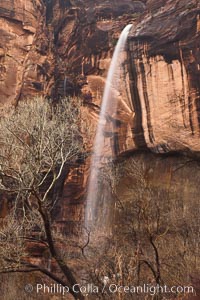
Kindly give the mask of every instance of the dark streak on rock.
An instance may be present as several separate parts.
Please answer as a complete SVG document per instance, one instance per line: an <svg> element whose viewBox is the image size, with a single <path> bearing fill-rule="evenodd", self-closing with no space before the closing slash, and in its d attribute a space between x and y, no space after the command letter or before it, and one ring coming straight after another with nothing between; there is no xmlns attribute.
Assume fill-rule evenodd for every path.
<svg viewBox="0 0 200 300"><path fill-rule="evenodd" d="M147 125L148 129L149 137L150 142L153 144L154 140L153 130L151 122L151 115L149 102L147 89L147 85L146 81L145 72L144 66L142 62L139 63L139 64L141 72L142 79L143 93L144 97L145 105L147 116Z"/></svg>
<svg viewBox="0 0 200 300"><path fill-rule="evenodd" d="M128 50L128 58L129 62L128 66L130 79L130 85L131 97L133 102L133 106L135 111L135 115L133 127L133 138L135 143L138 148L145 148L147 147L144 135L144 131L142 125L142 113L141 106L138 89L136 80L137 76L135 65L134 66L132 55L130 50Z"/></svg>

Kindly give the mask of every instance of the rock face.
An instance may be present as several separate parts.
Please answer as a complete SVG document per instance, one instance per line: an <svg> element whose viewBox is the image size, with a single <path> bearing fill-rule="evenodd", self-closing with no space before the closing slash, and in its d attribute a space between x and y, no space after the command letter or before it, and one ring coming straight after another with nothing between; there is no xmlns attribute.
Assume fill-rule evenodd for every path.
<svg viewBox="0 0 200 300"><path fill-rule="evenodd" d="M197 0L165 1L160 0L138 1L125 0L122 5L117 1L64 1L53 0L45 2L35 1L10 1L0 3L0 26L1 30L0 53L0 85L1 103L11 103L16 104L20 99L38 94L50 96L57 98L67 95L82 94L85 102L85 115L91 127L91 136L94 136L99 110L108 69L116 42L123 27L129 23L134 23L129 39L128 59L125 71L125 77L129 73L132 104L129 115L124 113L123 98L119 105L119 113L114 121L117 125L115 129L115 137L110 143L116 154L147 148L155 152L184 151L198 152L200 147L198 142L199 134L200 60L199 47L200 25L200 4ZM91 149L93 138L88 143L88 148ZM109 125L107 135L109 140Z"/></svg>
<svg viewBox="0 0 200 300"><path fill-rule="evenodd" d="M117 1L64 1L53 0L45 2L36 1L7 1L0 4L0 25L1 31L0 52L0 83L1 104L9 103L16 104L20 99L38 94L58 98L67 95L82 94L86 104L85 113L89 118L94 134L107 73L115 45L121 31L129 22L134 24L129 39L129 55L126 73L130 75L130 81L132 104L129 115L123 113L123 104L119 104L119 114L115 122L121 122L115 133L115 141L109 142L115 145L115 152L119 153L147 147L156 152L181 151L199 151L198 137L199 133L199 97L200 81L199 77L200 69L199 65L200 5L197 0L165 1L137 1L125 0L122 5ZM92 145L88 140L88 146L90 150Z"/></svg>
<svg viewBox="0 0 200 300"><path fill-rule="evenodd" d="M2 36L0 48L1 66L1 93L4 97L4 102L14 102L25 97L37 94L41 94L51 96L58 99L60 96L80 93L83 86L88 83L88 88L83 89L86 98L90 99L89 91L92 90L94 98L100 101L107 71L116 41L123 27L129 22L135 19L137 15L144 11L145 6L142 1L137 1L133 2L129 0L124 1L123 5L117 2L105 1L102 5L101 1L72 1L66 1L64 2L56 0L44 1L37 0L31 1L27 0L25 5L24 1L8 1L0 4L0 15L1 21L0 25Z"/></svg>
<svg viewBox="0 0 200 300"><path fill-rule="evenodd" d="M129 43L131 83L132 87L132 97L135 108L135 114L134 139L139 148L146 146L156 152L181 151L191 151L195 152L200 150L199 137L199 107L200 85L200 73L199 60L200 62L199 41L200 33L199 26L200 3L196 1L147 1L147 12L142 20L131 30Z"/></svg>
<svg viewBox="0 0 200 300"><path fill-rule="evenodd" d="M66 95L82 95L85 105L83 114L89 128L91 138L87 141L89 150L91 150L106 78L116 42L123 28L129 23L133 23L133 27L129 37L128 48L128 57L124 71L127 87L130 91L131 102L129 112L125 112L123 94L119 105L118 114L108 123L106 137L111 146L113 152L117 155L137 150L148 148L155 152L169 152L173 151L192 152L199 152L199 117L200 61L199 46L200 24L200 2L195 0L167 1L161 0L135 1L127 0L120 4L119 1L90 1L60 1L56 0L46 1L14 1L10 0L0 4L0 26L1 30L0 53L0 91L2 104L9 103L15 104L21 99L39 94L52 97L57 99ZM88 169L88 164L83 171L77 172L77 176L70 179L70 190L76 189L79 195L83 195ZM75 197L67 192L64 198L70 201ZM114 134L110 131L114 126ZM79 188L75 180L80 183Z"/></svg>
<svg viewBox="0 0 200 300"><path fill-rule="evenodd" d="M0 5L0 29L1 33L0 50L0 85L1 103L8 103L16 104L17 102L23 95L27 97L36 93L41 90L47 78L43 73L43 64L45 64L45 58L46 54L41 50L41 40L44 39L45 33L43 32L44 26L43 22L44 6L41 1L37 0L33 1L10 1L2 1ZM46 36L44 40L48 40Z"/></svg>

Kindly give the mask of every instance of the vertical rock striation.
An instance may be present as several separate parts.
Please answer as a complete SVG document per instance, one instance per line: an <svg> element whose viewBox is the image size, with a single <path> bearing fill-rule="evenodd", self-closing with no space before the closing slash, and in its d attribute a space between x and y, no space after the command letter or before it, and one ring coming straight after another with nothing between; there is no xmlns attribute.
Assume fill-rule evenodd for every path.
<svg viewBox="0 0 200 300"><path fill-rule="evenodd" d="M129 45L129 56L132 92L132 98L135 109L134 138L139 148L143 146L160 153L172 151L186 151L198 152L200 149L199 138L200 114L199 116L200 86L200 41L199 21L200 9L200 4L196 1L182 1L147 1L149 10L133 29L130 34Z"/></svg>
<svg viewBox="0 0 200 300"><path fill-rule="evenodd" d="M52 36L51 32L48 29L45 22L46 16L46 8L43 2L39 0L29 1L21 1L10 0L0 2L0 30L1 34L0 47L0 84L1 104L16 104L21 98L25 98L39 94L47 94L49 81L53 70L50 62L53 62L53 55L49 52Z"/></svg>

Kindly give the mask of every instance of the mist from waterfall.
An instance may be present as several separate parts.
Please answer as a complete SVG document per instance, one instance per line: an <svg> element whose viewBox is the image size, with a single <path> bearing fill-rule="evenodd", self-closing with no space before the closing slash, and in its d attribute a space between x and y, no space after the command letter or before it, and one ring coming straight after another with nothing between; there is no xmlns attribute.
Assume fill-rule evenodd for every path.
<svg viewBox="0 0 200 300"><path fill-rule="evenodd" d="M103 183L99 183L100 171L103 165L113 160L113 155L111 147L111 137L106 135L107 128L109 123L111 127L109 131L112 130L112 120L116 119L119 98L121 94L120 89L124 88L122 85L122 80L124 65L127 58L126 47L126 43L132 24L128 24L123 30L117 43L110 66L107 77L104 92L96 134L93 146L93 152L91 160L88 188L86 201L85 220L85 227L89 229L93 230L99 218L103 221L104 225L109 217L109 205L107 199L109 199L109 189L106 188Z"/></svg>

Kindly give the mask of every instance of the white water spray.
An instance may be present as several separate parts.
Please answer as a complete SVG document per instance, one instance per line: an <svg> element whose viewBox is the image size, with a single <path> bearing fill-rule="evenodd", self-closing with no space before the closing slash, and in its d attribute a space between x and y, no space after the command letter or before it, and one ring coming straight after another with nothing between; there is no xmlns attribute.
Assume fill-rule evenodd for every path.
<svg viewBox="0 0 200 300"><path fill-rule="evenodd" d="M123 90L122 83L122 76L124 75L122 71L124 67L123 65L126 60L126 54L125 50L127 38L132 25L130 24L125 27L122 32L116 46L109 70L104 91L104 92L99 119L96 135L93 146L93 153L91 161L89 182L86 203L85 223L85 227L93 229L94 226L98 217L98 210L97 206L100 205L101 207L101 214L103 217L103 221L105 221L108 211L107 213L108 203L106 206L106 196L108 196L106 190L98 191L98 184L100 169L105 162L112 160L113 156L110 143L111 137L106 136L106 128L108 125L109 119L114 120L117 114L118 100L122 93L119 89ZM101 194L101 203L99 203L99 194Z"/></svg>

